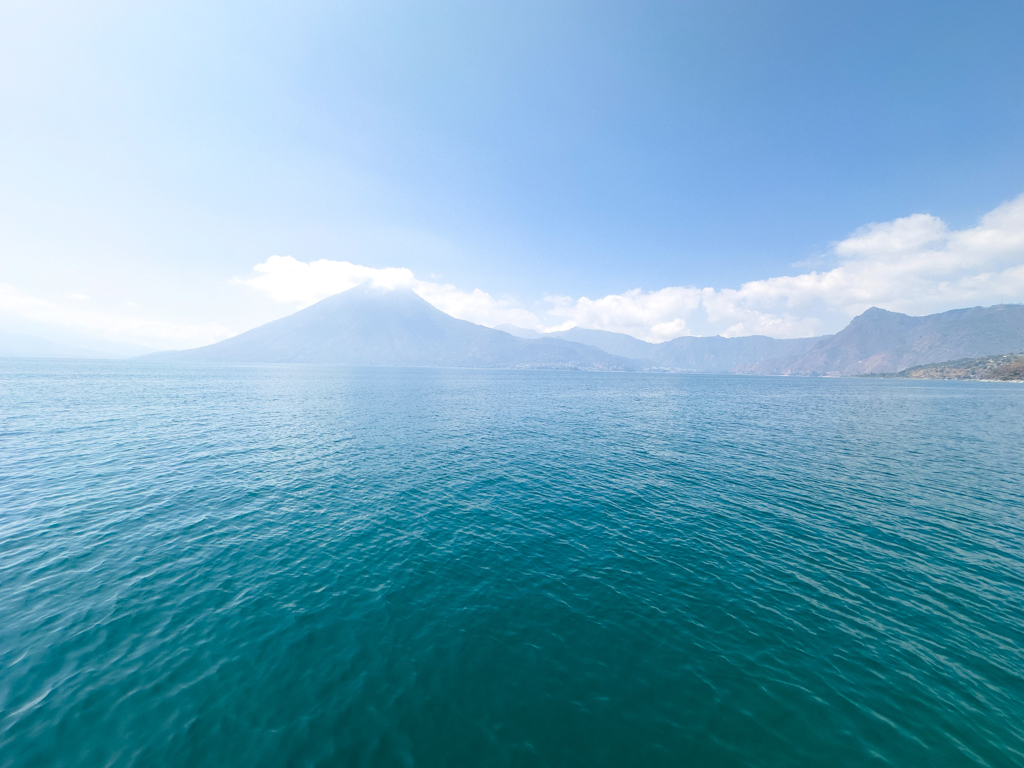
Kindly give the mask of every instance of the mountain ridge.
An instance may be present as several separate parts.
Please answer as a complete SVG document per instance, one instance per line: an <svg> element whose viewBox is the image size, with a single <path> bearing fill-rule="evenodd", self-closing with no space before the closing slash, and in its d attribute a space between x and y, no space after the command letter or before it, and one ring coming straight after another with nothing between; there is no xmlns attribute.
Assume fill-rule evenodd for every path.
<svg viewBox="0 0 1024 768"><path fill-rule="evenodd" d="M736 372L784 375L834 375L847 376L874 373L890 373L921 365L1024 351L1024 304L1005 304L988 307L971 307L922 316L912 316L873 307L853 319L847 327L831 337L822 340L804 354L790 358L740 366Z"/></svg>
<svg viewBox="0 0 1024 768"><path fill-rule="evenodd" d="M917 317L871 307L835 335L780 340L765 336L727 337L680 337L656 345L625 334L578 328L546 334L505 325L513 334L449 316L408 289L384 290L365 284L327 298L296 313L206 347L147 355L147 359L222 362L332 363L348 365L562 369L841 376L895 372L918 365L1024 351L1024 304L968 308Z"/></svg>
<svg viewBox="0 0 1024 768"><path fill-rule="evenodd" d="M828 336L823 336L792 339L778 339L761 335L738 337L711 336L707 337L684 336L660 343L647 342L625 334L600 330L578 328L546 333L505 325L500 327L523 338L557 338L591 345L611 354L647 362L650 368L677 371L726 373L737 365L802 354Z"/></svg>
<svg viewBox="0 0 1024 768"><path fill-rule="evenodd" d="M147 359L184 361L288 363L324 363L383 366L575 368L601 370L636 370L636 362L608 354L592 347L554 339L523 339L446 315L408 289L384 290L365 284L327 298L293 314L217 343L196 349L147 355Z"/></svg>

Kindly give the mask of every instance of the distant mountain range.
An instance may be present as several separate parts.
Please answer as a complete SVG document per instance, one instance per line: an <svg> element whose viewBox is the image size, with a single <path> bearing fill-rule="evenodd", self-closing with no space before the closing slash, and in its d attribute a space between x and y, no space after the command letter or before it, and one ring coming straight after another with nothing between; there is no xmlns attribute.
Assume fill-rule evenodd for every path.
<svg viewBox="0 0 1024 768"><path fill-rule="evenodd" d="M113 342L103 339L84 337L72 337L72 341L58 341L36 335L0 330L0 357L98 359L113 359L133 357L152 352L153 349L141 345Z"/></svg>
<svg viewBox="0 0 1024 768"><path fill-rule="evenodd" d="M385 290L363 285L329 298L289 316L212 345L196 349L147 355L147 359L171 361L321 363L353 365L577 369L619 371L658 370L689 372L794 375L851 375L894 372L911 367L950 360L1024 352L1024 304L955 310L920 318L873 308L854 319L844 330L832 336L779 340L764 336L735 337L681 337L655 345L624 334L578 328L545 334L509 326L492 329L448 316L408 289Z"/></svg>
<svg viewBox="0 0 1024 768"><path fill-rule="evenodd" d="M766 336L726 337L681 337L662 343L651 343L640 340L626 334L579 328L544 334L508 325L498 327L514 335L529 338L556 338L593 346L609 353L643 362L645 368L680 371L725 373L740 365L802 355L827 336L792 339L776 339Z"/></svg>
<svg viewBox="0 0 1024 768"><path fill-rule="evenodd" d="M1012 353L1024 351L1024 305L999 305L954 310L918 318L873 307L855 318L840 332L819 342L803 355L744 364L734 370L739 373L818 375L852 375L895 372L911 367L954 360Z"/></svg>

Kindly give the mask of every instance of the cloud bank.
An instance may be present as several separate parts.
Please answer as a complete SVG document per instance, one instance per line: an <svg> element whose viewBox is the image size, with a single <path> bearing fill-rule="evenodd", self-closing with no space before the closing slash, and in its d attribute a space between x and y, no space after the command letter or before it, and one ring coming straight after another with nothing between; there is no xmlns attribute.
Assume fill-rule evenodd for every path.
<svg viewBox="0 0 1024 768"><path fill-rule="evenodd" d="M834 332L872 305L917 315L966 306L1024 301L1024 194L986 214L975 228L951 231L941 219L924 213L887 222L868 224L832 246L829 256L834 268L748 282L738 288L670 287L649 291L637 288L599 298L548 296L540 306L528 309L480 291L464 292L453 286L419 280L406 268L375 269L343 261L320 260L306 264L291 257L274 256L255 267L256 276L242 282L275 299L304 306L368 280L382 287L408 286L433 305L453 316L490 326L507 323L540 330L564 329L575 326L622 332L656 343L683 335L739 335L762 334L782 338Z"/></svg>
<svg viewBox="0 0 1024 768"><path fill-rule="evenodd" d="M688 333L703 335L716 332L728 336L763 334L778 337L794 337L833 332L872 305L917 316L959 307L1024 301L1024 195L987 213L976 227L952 232L941 219L923 213L863 227L833 246L830 256L837 265L829 270L747 282L737 289L673 287L647 292L637 289L599 299L552 297L550 313L570 325L630 333L654 342Z"/></svg>
<svg viewBox="0 0 1024 768"><path fill-rule="evenodd" d="M627 333L655 343L683 335L766 335L783 338L835 332L870 306L919 315L968 306L1024 302L1024 194L984 215L975 227L953 231L939 217L920 213L886 222L867 224L833 245L825 258L832 268L747 282L737 288L679 286L643 291L640 287L601 297L548 296L529 306L479 290L464 291L453 285L422 280L403 267L372 268L350 262L324 259L305 263L290 256L273 256L255 266L251 276L234 280L276 301L300 308L368 281L385 288L408 287L439 309L459 318L494 327L506 323L537 330L557 330L575 326ZM0 282L0 318L14 318L124 342L132 342L160 348L186 348L210 343L231 335L229 328L217 323L179 323L140 317L133 308L96 307L84 294L72 294L65 302L31 296Z"/></svg>

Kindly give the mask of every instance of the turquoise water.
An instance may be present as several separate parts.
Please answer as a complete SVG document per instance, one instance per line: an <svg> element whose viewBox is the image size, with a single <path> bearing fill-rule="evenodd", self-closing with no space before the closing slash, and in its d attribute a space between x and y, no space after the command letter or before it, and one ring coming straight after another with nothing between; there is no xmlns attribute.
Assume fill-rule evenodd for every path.
<svg viewBox="0 0 1024 768"><path fill-rule="evenodd" d="M55 766L1020 766L1024 756L1024 388L1012 384L545 372L355 369L310 366L210 367L7 360L0 370L0 767Z"/></svg>

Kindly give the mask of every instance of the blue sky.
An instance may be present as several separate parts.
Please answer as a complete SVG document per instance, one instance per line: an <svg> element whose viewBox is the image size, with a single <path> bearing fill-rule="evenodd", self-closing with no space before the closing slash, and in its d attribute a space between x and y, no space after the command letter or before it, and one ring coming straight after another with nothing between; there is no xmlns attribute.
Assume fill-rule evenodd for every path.
<svg viewBox="0 0 1024 768"><path fill-rule="evenodd" d="M421 293L455 314L490 324L503 320L544 327L583 322L656 339L673 333L760 332L790 335L833 331L866 303L918 312L1024 298L1015 280L1024 259L1018 231L1024 144L1024 8L1015 2L300 3L7 3L0 12L0 326L40 333L80 332L157 346L198 344L288 313L318 297L319 287L275 289L272 256L408 270ZM859 282L831 304L827 285L810 299L784 294L771 309L730 293L749 283L846 268L852 257L878 288ZM957 258L955 268L900 294L903 271L883 267ZM905 244L851 257L850 235L874 223ZM997 254L977 255L993 226L1004 244ZM987 273L998 290L977 290L977 277ZM941 293L952 279L975 288ZM733 308L715 311L708 289Z"/></svg>

